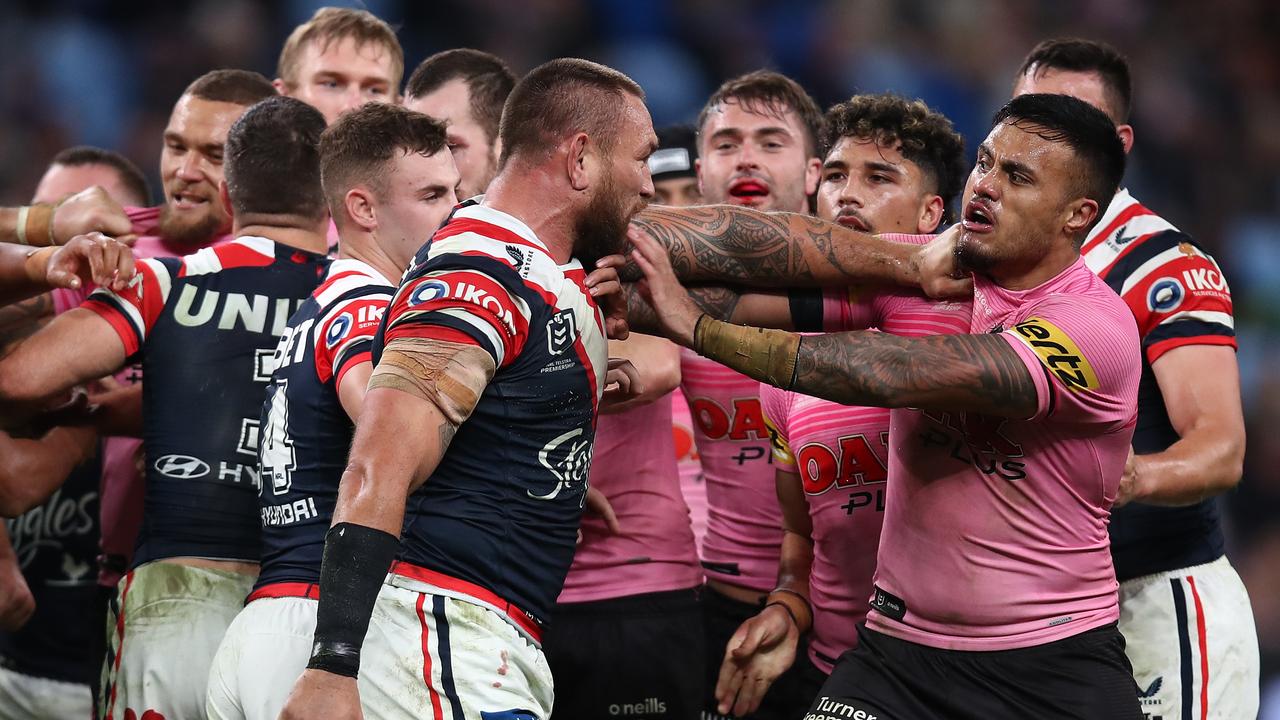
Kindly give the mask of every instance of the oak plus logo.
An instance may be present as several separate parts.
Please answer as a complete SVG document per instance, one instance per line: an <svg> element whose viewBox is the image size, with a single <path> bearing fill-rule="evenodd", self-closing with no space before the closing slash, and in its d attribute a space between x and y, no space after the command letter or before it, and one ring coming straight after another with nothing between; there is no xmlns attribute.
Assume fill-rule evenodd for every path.
<svg viewBox="0 0 1280 720"><path fill-rule="evenodd" d="M194 479L203 477L209 473L210 467L206 462L192 456L177 454L171 454L160 457L156 460L153 466L156 471L168 477L178 479Z"/></svg>
<svg viewBox="0 0 1280 720"><path fill-rule="evenodd" d="M572 346L576 340L577 336L576 317L574 311L570 308L566 308L555 313L547 323L548 352L553 355L562 354Z"/></svg>

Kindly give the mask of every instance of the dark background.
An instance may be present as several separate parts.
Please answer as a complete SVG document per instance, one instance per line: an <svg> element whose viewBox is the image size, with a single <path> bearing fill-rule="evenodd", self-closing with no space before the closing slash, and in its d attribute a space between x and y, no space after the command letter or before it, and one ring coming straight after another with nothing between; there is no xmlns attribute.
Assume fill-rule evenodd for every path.
<svg viewBox="0 0 1280 720"><path fill-rule="evenodd" d="M399 28L408 72L428 54L448 47L473 46L503 56L517 73L561 54L588 57L623 69L645 87L656 124L691 120L713 88L728 77L763 66L778 69L800 80L825 107L855 92L889 90L924 100L953 119L971 147L984 135L990 114L1007 98L1013 74L1027 50L1045 36L1077 35L1109 41L1128 54L1134 68L1136 145L1125 182L1140 200L1204 243L1226 269L1235 297L1249 437L1245 479L1228 498L1231 556L1250 590L1264 656L1264 717L1280 717L1280 380L1274 355L1280 352L1280 62L1280 3L1263 0L1088 0L1064 3L1051 0L791 0L787 2L711 0L371 0L363 6ZM156 179L161 133L173 102L191 79L216 67L247 67L273 78L278 50L289 31L323 3L294 0L276 3L236 0L109 2L102 0L0 1L0 203L12 205L27 201L47 161L65 145L88 143L122 151Z"/></svg>

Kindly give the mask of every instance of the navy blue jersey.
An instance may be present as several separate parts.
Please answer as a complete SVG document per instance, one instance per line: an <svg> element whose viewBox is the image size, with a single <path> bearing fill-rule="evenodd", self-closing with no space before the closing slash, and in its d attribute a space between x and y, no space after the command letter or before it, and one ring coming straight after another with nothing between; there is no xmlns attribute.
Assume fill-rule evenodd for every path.
<svg viewBox="0 0 1280 720"><path fill-rule="evenodd" d="M1081 249L1087 264L1121 296L1134 314L1143 340L1143 371L1139 387L1137 424L1133 441L1135 454L1161 453L1178 440L1151 366L1165 352L1186 345L1219 345L1236 347L1231 292L1217 263L1184 234L1121 189ZM1163 507L1133 502L1113 512L1110 529L1115 571L1119 581L1210 562L1223 555L1225 547L1217 498L1184 507Z"/></svg>
<svg viewBox="0 0 1280 720"><path fill-rule="evenodd" d="M21 569L37 605L32 618L15 633L0 633L0 664L23 674L88 685L100 670L101 662L91 638L102 637L106 600L97 583L97 560L99 533L99 493L100 461L96 458L74 469L65 482L48 500L20 516L6 521L6 527Z"/></svg>
<svg viewBox="0 0 1280 720"><path fill-rule="evenodd" d="M432 338L476 345L492 356L497 370L469 419L462 424L435 472L408 499L401 560L481 586L541 621L555 602L572 559L586 490L594 433L594 418L606 372L607 348L602 315L582 285L586 275L577 261L559 266L528 227L503 212L470 203L462 205L418 255L397 292L375 342L375 359L383 346L402 338Z"/></svg>
<svg viewBox="0 0 1280 720"><path fill-rule="evenodd" d="M215 248L207 248L186 257L141 260L134 281L121 294L99 288L84 305L109 321L124 344L127 356L140 355L146 379L143 392L146 487L142 524L132 565L180 555L258 563L260 552L257 449L263 392L270 379L272 354L290 316L317 287L330 262L326 257L285 246L260 237L244 237Z"/></svg>
<svg viewBox="0 0 1280 720"><path fill-rule="evenodd" d="M256 587L282 582L318 583L324 543L336 504L340 479L346 464L354 427L339 401L338 388L344 374L358 364L370 361L373 337L395 289L374 269L358 260L344 259L333 262L327 279L291 318L272 359L275 368L261 412L262 428L259 456L261 485L262 563Z"/></svg>

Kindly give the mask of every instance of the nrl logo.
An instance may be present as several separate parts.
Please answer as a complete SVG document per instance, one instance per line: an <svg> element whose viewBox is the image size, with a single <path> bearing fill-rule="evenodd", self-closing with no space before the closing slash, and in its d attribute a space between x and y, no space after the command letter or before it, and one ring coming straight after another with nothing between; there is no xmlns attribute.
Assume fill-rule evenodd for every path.
<svg viewBox="0 0 1280 720"><path fill-rule="evenodd" d="M568 308L555 313L547 323L548 352L553 355L562 354L572 346L577 338L576 317L572 309Z"/></svg>

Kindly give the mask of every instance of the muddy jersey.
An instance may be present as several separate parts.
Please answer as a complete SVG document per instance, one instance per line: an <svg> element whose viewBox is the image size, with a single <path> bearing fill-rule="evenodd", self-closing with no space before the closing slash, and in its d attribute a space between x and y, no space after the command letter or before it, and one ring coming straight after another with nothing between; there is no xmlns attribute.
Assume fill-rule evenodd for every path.
<svg viewBox="0 0 1280 720"><path fill-rule="evenodd" d="M130 360L140 358L146 378L143 391L144 440L147 456L144 513L133 565L180 555L257 563L260 553L257 450L263 391L271 377L271 357L289 318L319 284L330 262L327 258L257 237L242 237L230 243L179 258L144 259L137 264L138 273L125 291L96 290L83 306L107 320L118 335Z"/></svg>
<svg viewBox="0 0 1280 720"><path fill-rule="evenodd" d="M377 270L354 258L333 261L326 280L290 319L273 355L274 370L261 411L261 436L259 444L260 503L262 531L262 562L256 587L282 582L318 583L325 539L336 505L339 485L355 428L339 400L338 389L345 373L362 362L370 362L374 335L395 289Z"/></svg>
<svg viewBox="0 0 1280 720"><path fill-rule="evenodd" d="M1136 454L1161 453L1178 440L1151 366L1167 351L1187 345L1218 345L1236 348L1232 298L1221 267L1188 236L1138 202L1125 190L1119 191L1081 249L1086 263L1123 299L1137 321L1142 338L1143 363L1133 444ZM1112 551L1120 581L1211 562L1226 552L1218 498L1209 498L1190 506L1168 507L1132 502L1114 512L1111 527Z"/></svg>
<svg viewBox="0 0 1280 720"><path fill-rule="evenodd" d="M555 602L572 559L590 470L595 417L607 367L607 347L602 314L584 287L585 271L576 260L559 265L539 238L519 219L471 200L463 204L418 254L395 295L375 342L375 362L384 346L400 338L434 339L474 345L490 355L497 369L469 418L461 425L435 471L408 499L400 560L484 588L541 622Z"/></svg>

